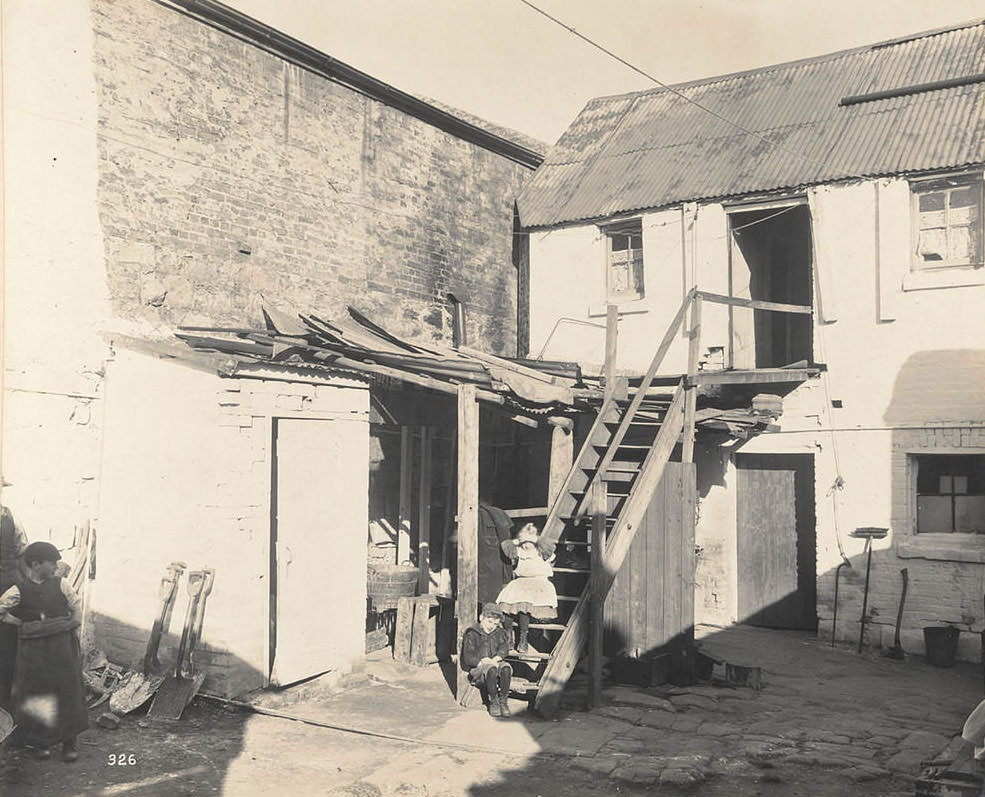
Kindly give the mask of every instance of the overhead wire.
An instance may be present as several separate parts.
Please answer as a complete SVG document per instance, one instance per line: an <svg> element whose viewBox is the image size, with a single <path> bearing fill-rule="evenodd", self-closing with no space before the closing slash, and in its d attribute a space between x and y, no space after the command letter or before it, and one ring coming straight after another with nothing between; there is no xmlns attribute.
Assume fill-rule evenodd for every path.
<svg viewBox="0 0 985 797"><path fill-rule="evenodd" d="M718 112L691 98L675 87L662 81L576 29L527 0L518 0L522 3L593 47L669 92L713 117L765 143L772 148L788 153L816 166L825 167L827 164L807 156L800 152L786 148L772 139L746 127Z"/></svg>

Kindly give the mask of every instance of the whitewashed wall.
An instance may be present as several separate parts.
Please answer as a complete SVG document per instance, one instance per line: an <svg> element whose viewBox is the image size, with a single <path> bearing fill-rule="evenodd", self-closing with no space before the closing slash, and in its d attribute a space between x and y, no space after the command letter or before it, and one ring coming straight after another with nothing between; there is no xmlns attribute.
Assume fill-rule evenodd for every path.
<svg viewBox="0 0 985 797"><path fill-rule="evenodd" d="M815 188L808 193L815 244L815 359L829 370L786 396L780 434L761 435L733 450L757 453L810 453L814 455L820 633L830 633L834 572L843 550L856 567L842 572L839 601L839 637L856 638L861 610L862 542L847 536L858 526L889 526L890 536L876 543L869 602L879 621L869 639L891 643L900 588L900 568L908 566L911 586L904 622L904 647L922 651L922 627L932 621L975 618L970 627L979 631L985 621L985 540L973 535L915 535L906 454L922 451L985 452L985 291L977 275L958 275L951 285L928 286L909 275L909 187L904 179L887 179ZM640 369L646 365L687 284L686 243L692 235L694 274L699 289L727 294L728 242L724 207L712 204L698 207L696 218L688 208L643 215L646 298L639 314L623 316L620 325L619 366ZM603 301L604 245L596 225L584 225L531 235L531 342L535 353L559 314L595 321L589 308ZM720 482L708 487L700 505L697 605L698 621L724 624L738 620L735 588L735 470L730 457ZM704 306L702 348L726 343L727 321L723 308ZM593 363L600 354L599 341L578 356L581 341L556 334L548 350ZM664 373L685 367L683 339L668 358ZM977 658L977 636L962 634L962 656Z"/></svg>

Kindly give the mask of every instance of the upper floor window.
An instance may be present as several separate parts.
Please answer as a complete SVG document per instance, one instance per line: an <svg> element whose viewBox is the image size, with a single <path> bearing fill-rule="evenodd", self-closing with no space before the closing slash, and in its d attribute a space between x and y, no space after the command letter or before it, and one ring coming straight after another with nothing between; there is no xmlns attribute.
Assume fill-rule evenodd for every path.
<svg viewBox="0 0 985 797"><path fill-rule="evenodd" d="M642 226L641 220L637 219L603 228L606 239L607 256L606 263L606 283L607 299L631 299L644 297Z"/></svg>
<svg viewBox="0 0 985 797"><path fill-rule="evenodd" d="M935 455L914 455L916 471L917 532L922 533L985 533L985 455L933 454Z"/></svg>
<svg viewBox="0 0 985 797"><path fill-rule="evenodd" d="M960 175L911 182L915 243L913 271L982 265L983 195L982 174Z"/></svg>

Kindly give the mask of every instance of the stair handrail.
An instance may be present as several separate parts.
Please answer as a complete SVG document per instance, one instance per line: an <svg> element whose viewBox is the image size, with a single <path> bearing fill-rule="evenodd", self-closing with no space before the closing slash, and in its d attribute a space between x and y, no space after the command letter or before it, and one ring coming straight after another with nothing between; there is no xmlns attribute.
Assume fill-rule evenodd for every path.
<svg viewBox="0 0 985 797"><path fill-rule="evenodd" d="M664 336L653 357L649 366L626 411L622 416L619 426L611 438L607 449L587 487L584 495L576 508L574 517L579 520L584 514L588 505L587 498L596 479L602 478L610 465L630 426L670 347L673 343L686 318L687 311L697 294L697 288L692 288L685 296L676 314L670 323Z"/></svg>

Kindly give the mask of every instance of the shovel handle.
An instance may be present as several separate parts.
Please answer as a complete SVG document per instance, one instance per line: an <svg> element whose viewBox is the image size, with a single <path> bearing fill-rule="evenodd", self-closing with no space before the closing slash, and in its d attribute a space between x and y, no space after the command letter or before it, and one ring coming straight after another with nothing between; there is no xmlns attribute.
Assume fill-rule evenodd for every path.
<svg viewBox="0 0 985 797"><path fill-rule="evenodd" d="M204 574L200 571L193 571L188 574L187 590L189 597L181 639L175 663L175 677L180 677L183 669L183 662L189 639L193 620L197 611L198 602L201 592L204 578Z"/></svg>

